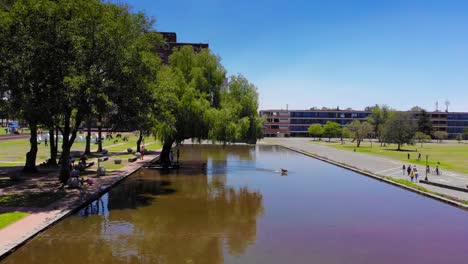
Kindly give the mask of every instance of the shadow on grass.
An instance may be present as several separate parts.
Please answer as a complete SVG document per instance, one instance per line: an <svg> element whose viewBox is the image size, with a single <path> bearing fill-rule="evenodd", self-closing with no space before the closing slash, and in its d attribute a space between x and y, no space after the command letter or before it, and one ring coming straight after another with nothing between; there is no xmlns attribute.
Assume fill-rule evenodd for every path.
<svg viewBox="0 0 468 264"><path fill-rule="evenodd" d="M12 194L4 195L0 197L0 207L27 207L42 208L47 206L59 199L64 197L67 193L63 190L55 190L57 191L37 192L32 192L16 193Z"/></svg>

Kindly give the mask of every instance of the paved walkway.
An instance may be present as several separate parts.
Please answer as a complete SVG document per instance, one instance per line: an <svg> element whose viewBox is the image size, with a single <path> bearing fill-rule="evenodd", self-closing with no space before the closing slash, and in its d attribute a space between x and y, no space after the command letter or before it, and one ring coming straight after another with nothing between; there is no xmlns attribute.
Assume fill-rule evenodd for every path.
<svg viewBox="0 0 468 264"><path fill-rule="evenodd" d="M160 154L156 154L150 155L145 155L143 160L139 160L119 170L114 171L105 176L98 178L94 178L94 184L81 189L67 190L67 195L63 198L55 202L44 208L26 208L29 213L30 215L0 230L0 259L9 252L49 226L54 223L74 212L75 209L97 198L115 184L140 168L143 164L156 158ZM13 211L24 209L24 208L4 208L0 207L0 212Z"/></svg>
<svg viewBox="0 0 468 264"><path fill-rule="evenodd" d="M308 152L337 162L382 176L389 176L395 178L410 179L402 170L403 162L394 160L383 157L337 149L319 144L311 143L309 138L265 138L259 143L270 144L275 144L287 146L296 149ZM430 181L454 186L464 188L468 185L468 175L453 172L444 170L442 175L438 176L428 175ZM429 190L448 195L464 200L468 200L468 193L439 187L421 183L418 184ZM420 180L424 179L425 175L425 169L422 165L419 169L420 173Z"/></svg>

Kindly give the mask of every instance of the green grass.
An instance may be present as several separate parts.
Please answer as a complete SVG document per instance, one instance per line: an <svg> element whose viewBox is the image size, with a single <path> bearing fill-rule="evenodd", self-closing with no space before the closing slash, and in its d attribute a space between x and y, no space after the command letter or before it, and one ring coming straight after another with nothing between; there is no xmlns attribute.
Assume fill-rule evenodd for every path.
<svg viewBox="0 0 468 264"><path fill-rule="evenodd" d="M432 192L430 191L424 187L421 186L413 182L409 181L405 179L402 179L385 176L384 178L394 182L402 184L419 190L425 192Z"/></svg>
<svg viewBox="0 0 468 264"><path fill-rule="evenodd" d="M462 173L468 174L468 144L458 144L436 143L424 144L422 148L420 144L412 146L403 146L401 151L397 151L397 146L392 144L386 146L381 148L379 143L374 142L371 148L370 142L363 142L359 148L357 148L355 143L347 142L344 145L339 142L324 142L322 141L318 144L322 144L332 147L349 151L354 151L355 147L356 152L382 156L407 163L417 164L425 166L426 164L425 156L429 155L428 163L431 167L435 167L438 161L440 164L440 168ZM422 156L420 161L417 160L418 154L416 149L420 152ZM407 159L407 154L410 153L410 160ZM316 143L318 141L310 141Z"/></svg>
<svg viewBox="0 0 468 264"><path fill-rule="evenodd" d="M1 213L0 216L0 229L1 229L23 218L29 215L28 213L22 212L12 212L10 213Z"/></svg>
<svg viewBox="0 0 468 264"><path fill-rule="evenodd" d="M19 193L4 195L0 197L0 207L36 207L42 208L40 207L45 207L66 195L66 191L57 191L55 192L51 191L49 192L33 193L29 192Z"/></svg>
<svg viewBox="0 0 468 264"><path fill-rule="evenodd" d="M29 149L29 139L16 139L10 140L0 141L0 168L4 167L23 166L25 162L25 156ZM108 149L110 155L125 152L129 146L134 150L136 149L136 142L139 138L137 136L131 135L128 142L124 142L120 138L118 142L114 143L114 140L104 141L102 147ZM40 163L49 158L49 147L46 147L43 142L38 145L37 162ZM85 148L85 142L75 142L71 150L74 151L79 151L83 152ZM155 150L161 148L161 143L155 141L154 143L144 144L147 149ZM97 151L97 144L91 143L91 151ZM153 141L153 138L148 138L147 142ZM59 141L59 151L61 144ZM80 135L84 137L84 134Z"/></svg>

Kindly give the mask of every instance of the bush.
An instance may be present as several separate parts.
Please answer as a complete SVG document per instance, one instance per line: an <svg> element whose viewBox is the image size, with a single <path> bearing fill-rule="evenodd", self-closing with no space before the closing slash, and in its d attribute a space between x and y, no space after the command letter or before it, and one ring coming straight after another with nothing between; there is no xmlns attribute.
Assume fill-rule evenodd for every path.
<svg viewBox="0 0 468 264"><path fill-rule="evenodd" d="M132 148L127 148L127 151L129 154L133 152Z"/></svg>

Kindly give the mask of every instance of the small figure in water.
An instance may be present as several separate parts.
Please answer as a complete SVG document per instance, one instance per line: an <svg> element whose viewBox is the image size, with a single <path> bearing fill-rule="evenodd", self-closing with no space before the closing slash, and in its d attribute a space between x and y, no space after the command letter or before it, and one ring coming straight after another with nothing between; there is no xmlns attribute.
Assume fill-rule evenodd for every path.
<svg viewBox="0 0 468 264"><path fill-rule="evenodd" d="M283 175L287 175L288 171L289 170L285 169L281 168L281 174Z"/></svg>

